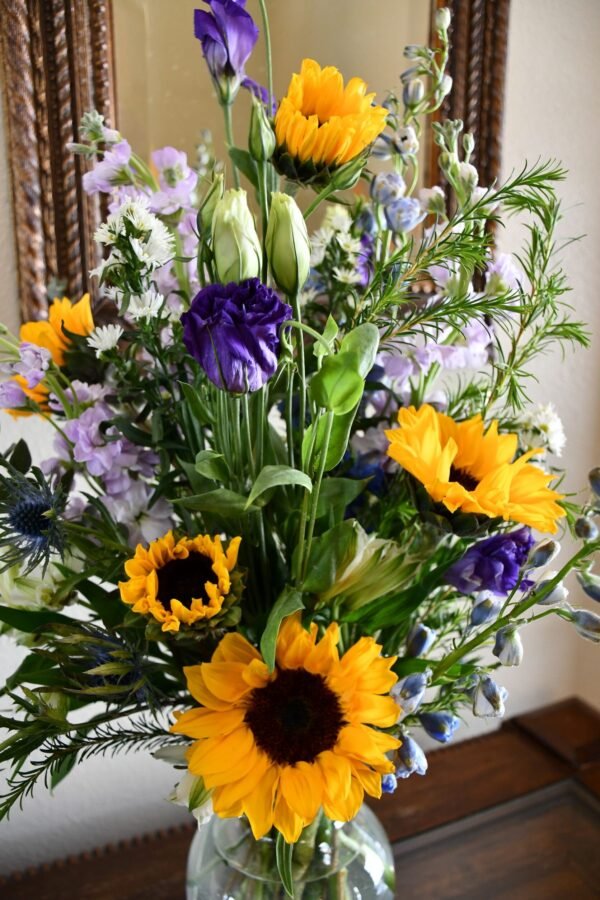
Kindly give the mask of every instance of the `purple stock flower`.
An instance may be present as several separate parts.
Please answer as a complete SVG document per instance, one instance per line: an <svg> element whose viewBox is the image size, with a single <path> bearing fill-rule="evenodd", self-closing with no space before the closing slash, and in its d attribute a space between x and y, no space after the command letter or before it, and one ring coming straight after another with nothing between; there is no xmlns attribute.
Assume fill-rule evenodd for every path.
<svg viewBox="0 0 600 900"><path fill-rule="evenodd" d="M111 150L106 151L101 161L97 162L92 170L84 174L82 182L85 192L89 194L110 193L114 187L120 183L126 183L131 181L131 176L129 172L129 163L131 156L131 147L125 139L113 145Z"/></svg>
<svg viewBox="0 0 600 900"><path fill-rule="evenodd" d="M462 557L449 568L445 576L446 582L465 594L486 590L497 595L506 595L517 586L520 570L525 563L535 542L529 527L524 526L516 531L494 535L471 546ZM529 582L521 581L521 587L529 587Z"/></svg>
<svg viewBox="0 0 600 900"><path fill-rule="evenodd" d="M27 398L22 388L13 380L8 380L0 384L0 408L5 409L12 409L26 406Z"/></svg>
<svg viewBox="0 0 600 900"><path fill-rule="evenodd" d="M188 165L186 153L169 146L152 152L152 159L159 173L159 183L161 190L153 194L150 200L150 207L152 211L167 214L173 213L190 205L190 195L197 183L197 174Z"/></svg>
<svg viewBox="0 0 600 900"><path fill-rule="evenodd" d="M237 393L255 391L262 387L274 373L277 367L280 340L279 331L282 324L293 316L291 307L281 301L275 292L261 283L259 279L253 278L237 283L208 285L196 295L189 311L182 315L183 339L187 350L199 363L215 386Z"/></svg>
<svg viewBox="0 0 600 900"><path fill-rule="evenodd" d="M20 360L13 365L13 370L24 378L29 389L33 389L42 381L52 359L51 353L45 348L28 342L21 342L19 349Z"/></svg>
<svg viewBox="0 0 600 900"><path fill-rule="evenodd" d="M245 0L205 0L211 11L194 10L194 27L195 37L201 42L203 54L208 66L210 74L219 93L220 101L225 104L231 103L245 77L245 65L258 38L259 31L252 18L245 8Z"/></svg>

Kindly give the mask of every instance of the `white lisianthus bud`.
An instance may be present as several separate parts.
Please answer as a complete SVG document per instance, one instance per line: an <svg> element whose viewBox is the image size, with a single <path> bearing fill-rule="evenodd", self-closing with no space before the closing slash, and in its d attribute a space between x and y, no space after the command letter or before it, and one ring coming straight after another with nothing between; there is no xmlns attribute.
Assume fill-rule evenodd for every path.
<svg viewBox="0 0 600 900"><path fill-rule="evenodd" d="M240 189L230 189L225 192L222 198L217 202L212 220L212 243L216 269L219 280L223 283L238 282L251 278L260 277L262 251L252 214L248 206L246 190Z"/></svg>
<svg viewBox="0 0 600 900"><path fill-rule="evenodd" d="M292 295L301 290L308 277L310 266L311 249L305 220L295 200L287 194L275 191L272 196L272 201L266 237L267 254L271 270L278 287L288 295Z"/></svg>
<svg viewBox="0 0 600 900"><path fill-rule="evenodd" d="M215 173L203 198L199 209L199 213L198 217L204 233L210 232L214 213L217 202L223 197L224 189L224 177L223 173Z"/></svg>

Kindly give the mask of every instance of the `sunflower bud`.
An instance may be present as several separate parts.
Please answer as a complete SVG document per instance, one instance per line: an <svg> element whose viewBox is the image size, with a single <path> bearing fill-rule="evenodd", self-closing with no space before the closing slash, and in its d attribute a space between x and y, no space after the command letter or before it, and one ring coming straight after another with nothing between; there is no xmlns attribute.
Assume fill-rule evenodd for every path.
<svg viewBox="0 0 600 900"><path fill-rule="evenodd" d="M254 159L258 162L269 160L273 154L276 146L276 138L272 127L269 121L266 110L263 104L255 96L253 103L250 122L249 139L249 147L250 153Z"/></svg>
<svg viewBox="0 0 600 900"><path fill-rule="evenodd" d="M272 203L266 237L267 255L273 276L279 288L289 295L295 294L304 286L310 270L310 243L304 218L294 199L285 193L273 192Z"/></svg>
<svg viewBox="0 0 600 900"><path fill-rule="evenodd" d="M199 208L198 217L198 222L202 233L206 234L210 233L213 216L217 202L223 197L224 187L224 178L223 173L215 173L203 198Z"/></svg>
<svg viewBox="0 0 600 900"><path fill-rule="evenodd" d="M212 243L216 268L219 279L222 283L240 282L246 279L260 277L262 251L252 215L248 206L246 191L242 189L229 189L217 203L212 220Z"/></svg>

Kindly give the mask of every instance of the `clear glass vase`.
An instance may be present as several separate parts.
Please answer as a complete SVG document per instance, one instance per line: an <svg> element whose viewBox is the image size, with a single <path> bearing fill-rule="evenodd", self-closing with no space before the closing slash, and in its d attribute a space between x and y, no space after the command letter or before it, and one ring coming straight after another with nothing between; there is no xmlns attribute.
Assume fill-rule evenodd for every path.
<svg viewBox="0 0 600 900"><path fill-rule="evenodd" d="M294 895L297 900L394 900L394 873L392 849L382 826L373 812L365 804L352 822L334 824L322 816L306 829L295 847L293 857ZM269 835L258 841L254 839L246 819L222 819L214 816L207 825L200 827L192 842L188 859L187 880L187 900L284 900L286 895L278 875L275 859L275 837Z"/></svg>

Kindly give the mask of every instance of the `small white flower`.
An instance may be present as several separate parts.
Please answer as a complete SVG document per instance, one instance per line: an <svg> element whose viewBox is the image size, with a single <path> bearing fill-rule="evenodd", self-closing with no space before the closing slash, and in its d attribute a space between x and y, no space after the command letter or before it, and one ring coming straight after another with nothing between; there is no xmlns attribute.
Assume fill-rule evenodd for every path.
<svg viewBox="0 0 600 900"><path fill-rule="evenodd" d="M339 204L333 204L327 208L323 223L323 227L332 229L335 232L347 233L350 229L352 225L352 218L346 207Z"/></svg>
<svg viewBox="0 0 600 900"><path fill-rule="evenodd" d="M172 802L178 805L187 807L196 819L199 825L207 823L213 815L212 792L205 788L202 778L195 776L188 772L175 788L168 798Z"/></svg>
<svg viewBox="0 0 600 900"><path fill-rule="evenodd" d="M416 154L419 149L419 142L415 130L412 126L406 126L401 128L396 132L395 139L396 144L402 154Z"/></svg>
<svg viewBox="0 0 600 900"><path fill-rule="evenodd" d="M445 195L443 190L440 186L436 186L429 188L423 188L418 191L418 198L423 210L438 215L445 215L446 207Z"/></svg>
<svg viewBox="0 0 600 900"><path fill-rule="evenodd" d="M350 268L338 267L334 267L333 272L335 278L338 282L349 285L353 285L359 283L361 280L361 274L356 270Z"/></svg>
<svg viewBox="0 0 600 900"><path fill-rule="evenodd" d="M131 317L134 321L138 321L142 319L150 320L156 318L159 314L164 303L164 296L152 289L145 292L140 296L136 296L132 297L129 305L128 311Z"/></svg>
<svg viewBox="0 0 600 900"><path fill-rule="evenodd" d="M566 443L566 436L562 422L552 403L539 404L531 408L521 421L523 443L532 448L541 446L560 458Z"/></svg>
<svg viewBox="0 0 600 900"><path fill-rule="evenodd" d="M362 251L362 245L360 239L353 237L348 233L338 233L336 236L336 242L345 253L351 256L356 256Z"/></svg>
<svg viewBox="0 0 600 900"><path fill-rule="evenodd" d="M96 351L96 357L100 357L102 353L116 348L120 339L123 334L123 327L113 324L96 327L87 340L87 344Z"/></svg>
<svg viewBox="0 0 600 900"><path fill-rule="evenodd" d="M327 248L334 236L334 232L332 228L328 227L320 227L310 238L311 251L310 258L310 262L311 266L318 266L323 262Z"/></svg>

